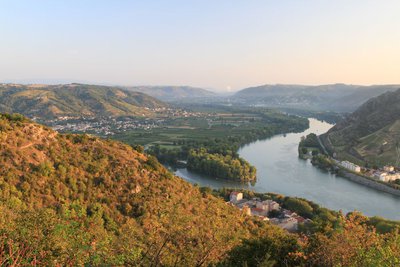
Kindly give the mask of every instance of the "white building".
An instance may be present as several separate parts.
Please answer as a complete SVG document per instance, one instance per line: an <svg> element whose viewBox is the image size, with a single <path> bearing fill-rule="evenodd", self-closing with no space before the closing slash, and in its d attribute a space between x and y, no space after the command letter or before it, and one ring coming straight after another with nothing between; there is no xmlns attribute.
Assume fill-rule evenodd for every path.
<svg viewBox="0 0 400 267"><path fill-rule="evenodd" d="M239 192L231 192L230 197L230 202L232 203L236 203L243 199L243 193Z"/></svg>
<svg viewBox="0 0 400 267"><path fill-rule="evenodd" d="M386 182L394 181L398 179L400 179L400 173L390 172L392 173L382 172L377 172L373 175L381 181Z"/></svg>
<svg viewBox="0 0 400 267"><path fill-rule="evenodd" d="M361 172L361 167L355 164L348 161L343 161L341 162L340 163L340 164L342 167L354 172Z"/></svg>
<svg viewBox="0 0 400 267"><path fill-rule="evenodd" d="M386 180L387 172L375 172L374 175L374 177L380 180L380 181L384 181Z"/></svg>
<svg viewBox="0 0 400 267"><path fill-rule="evenodd" d="M269 204L269 209L270 211L274 210L278 210L280 209L280 205L276 202L275 201L271 201Z"/></svg>
<svg viewBox="0 0 400 267"><path fill-rule="evenodd" d="M384 171L387 172L393 172L394 171L394 167L392 166L384 166Z"/></svg>
<svg viewBox="0 0 400 267"><path fill-rule="evenodd" d="M273 210L278 210L280 209L280 205L276 202L272 200L267 200L260 202L259 200L256 204L256 208L264 210L269 212Z"/></svg>
<svg viewBox="0 0 400 267"><path fill-rule="evenodd" d="M256 204L256 208L264 210L269 211L269 200L265 200L267 201L257 202Z"/></svg>
<svg viewBox="0 0 400 267"><path fill-rule="evenodd" d="M251 208L251 213L253 216L266 217L268 214L268 210L266 210L259 208Z"/></svg>
<svg viewBox="0 0 400 267"><path fill-rule="evenodd" d="M286 230L291 231L296 231L298 228L298 222L296 218L288 216L286 216L282 219L274 218L270 219L270 222Z"/></svg>
<svg viewBox="0 0 400 267"><path fill-rule="evenodd" d="M280 227L289 231L296 231L298 228L298 223L297 219L296 219L292 217L284 217L286 218L282 219L279 225Z"/></svg>

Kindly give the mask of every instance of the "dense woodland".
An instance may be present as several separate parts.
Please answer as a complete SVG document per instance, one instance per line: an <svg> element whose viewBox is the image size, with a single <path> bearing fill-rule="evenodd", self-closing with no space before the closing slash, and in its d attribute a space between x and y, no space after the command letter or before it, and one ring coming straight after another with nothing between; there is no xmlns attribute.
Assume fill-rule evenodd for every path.
<svg viewBox="0 0 400 267"><path fill-rule="evenodd" d="M0 265L15 266L43 265L50 266L74 266L78 265L99 266L109 265L116 266L343 266L395 266L400 264L400 237L398 229L394 226L386 233L377 232L370 220L356 213L345 216L339 213L326 213L334 223L319 226L300 234L290 234L274 226L243 214L237 209L226 204L224 200L214 192L193 186L168 172L154 157L145 155L127 145L86 135L61 135L43 126L31 122L20 115L3 115L0 119ZM315 208L309 203L288 201L282 198L291 208L304 209L305 215L314 216Z"/></svg>
<svg viewBox="0 0 400 267"><path fill-rule="evenodd" d="M208 153L207 149L203 148L198 150L192 149L189 153L187 164L187 168L192 171L206 174L210 176L219 178L237 180L247 182L256 180L256 168L250 165L248 162L241 158L230 155L219 154L215 153L214 154Z"/></svg>

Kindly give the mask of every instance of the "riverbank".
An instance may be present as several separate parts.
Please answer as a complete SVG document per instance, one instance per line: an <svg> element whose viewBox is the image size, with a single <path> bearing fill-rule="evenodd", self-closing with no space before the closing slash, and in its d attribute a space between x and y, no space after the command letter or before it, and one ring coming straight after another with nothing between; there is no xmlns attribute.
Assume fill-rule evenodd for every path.
<svg viewBox="0 0 400 267"><path fill-rule="evenodd" d="M347 179L351 181L368 187L382 192L388 193L395 196L400 197L400 190L385 184L372 178L366 177L347 170L337 164L338 162L325 155L318 155L313 157L312 157L311 161L313 165L325 171L334 173L338 176ZM300 156L301 160L306 158Z"/></svg>
<svg viewBox="0 0 400 267"><path fill-rule="evenodd" d="M217 179L191 172L183 168L177 170L176 174L182 177L191 183L218 189L226 188L245 189L260 193L268 192L307 199L332 210L341 210L345 213L357 210L368 216L379 216L393 220L400 220L400 197L385 193L366 186L363 186L352 181L322 170L312 165L309 160L303 160L298 157L298 144L302 137L312 133L319 135L329 130L333 125L310 118L310 128L303 132L284 135L279 135L252 143L241 148L238 153L244 159L257 168L257 181L253 185Z"/></svg>
<svg viewBox="0 0 400 267"><path fill-rule="evenodd" d="M367 178L366 177L354 174L355 173L348 172L340 168L337 174L341 177L348 179L359 184L361 184L377 190L391 194L400 197L400 190L394 188L389 186Z"/></svg>
<svg viewBox="0 0 400 267"><path fill-rule="evenodd" d="M306 160L311 157L311 161L314 166L318 166L318 168L328 171L333 172L339 176L347 179L351 181L374 189L383 192L391 194L395 196L400 196L400 190L393 187L382 182L376 180L372 178L363 176L353 172L347 170L341 166L338 161L330 157L325 148L319 137L312 133L301 139L298 149L299 153L299 158ZM311 156L310 151L318 151Z"/></svg>

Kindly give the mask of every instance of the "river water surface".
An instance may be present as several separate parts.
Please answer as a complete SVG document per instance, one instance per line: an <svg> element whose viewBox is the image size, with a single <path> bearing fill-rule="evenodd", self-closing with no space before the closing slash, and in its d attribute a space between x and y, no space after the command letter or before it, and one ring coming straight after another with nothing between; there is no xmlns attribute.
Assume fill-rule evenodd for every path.
<svg viewBox="0 0 400 267"><path fill-rule="evenodd" d="M185 169L178 169L175 173L190 182L214 188L228 187L235 188L244 188L260 192L272 192L292 196L303 197L330 209L348 211L358 210L369 216L381 216L389 219L400 220L400 198L353 182L313 167L309 160L298 159L298 144L301 137L311 133L321 134L327 131L333 125L310 118L310 128L301 133L293 133L285 135L278 135L268 139L255 142L245 146L239 150L239 155L257 168L257 182L252 186L224 180L219 180L190 172Z"/></svg>

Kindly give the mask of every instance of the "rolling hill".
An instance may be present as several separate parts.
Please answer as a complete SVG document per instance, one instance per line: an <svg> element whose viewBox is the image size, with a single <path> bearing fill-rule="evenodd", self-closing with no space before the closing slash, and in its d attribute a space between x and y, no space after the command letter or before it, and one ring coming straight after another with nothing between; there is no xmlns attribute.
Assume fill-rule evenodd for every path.
<svg viewBox="0 0 400 267"><path fill-rule="evenodd" d="M208 98L217 96L217 94L208 90L200 88L185 86L136 86L134 87L125 87L123 88L130 91L141 92L154 97L160 100L169 102L187 100L195 100L201 98Z"/></svg>
<svg viewBox="0 0 400 267"><path fill-rule="evenodd" d="M365 86L338 84L312 86L302 85L290 85L279 84L275 85L267 85L243 89L235 94L232 99L239 102L277 107L294 108L300 108L304 109L343 112L353 111L368 99L379 95L387 91L393 91L400 88L400 85L383 85Z"/></svg>
<svg viewBox="0 0 400 267"><path fill-rule="evenodd" d="M77 84L61 85L26 85L2 84L0 87L0 112L15 113L23 114L30 117L49 118L64 116L146 116L152 115L151 108L165 107L167 105L154 98L142 93L136 92L131 92L113 87Z"/></svg>
<svg viewBox="0 0 400 267"><path fill-rule="evenodd" d="M164 265L193 266L215 262L222 259L228 250L239 243L242 238L250 237L261 228L249 217L241 215L239 211L222 200L207 194L203 194L200 190L179 178L174 176L154 159L143 154L124 144L85 135L63 135L43 126L31 122L19 115L10 115L0 114L0 233L0 253L2 250L2 242L11 238L17 245L13 249L30 244L25 248L42 252L36 256L42 259L41 265L53 265L55 260L65 266L102 263L114 266L133 265L137 266ZM284 238L286 234L278 229L266 226L263 231L271 231Z"/></svg>
<svg viewBox="0 0 400 267"><path fill-rule="evenodd" d="M360 162L367 162L371 164L381 166L386 164L390 164L399 166L400 161L400 90L385 93L377 97L372 98L362 105L354 112L338 123L322 137L327 147L338 154L338 157Z"/></svg>

